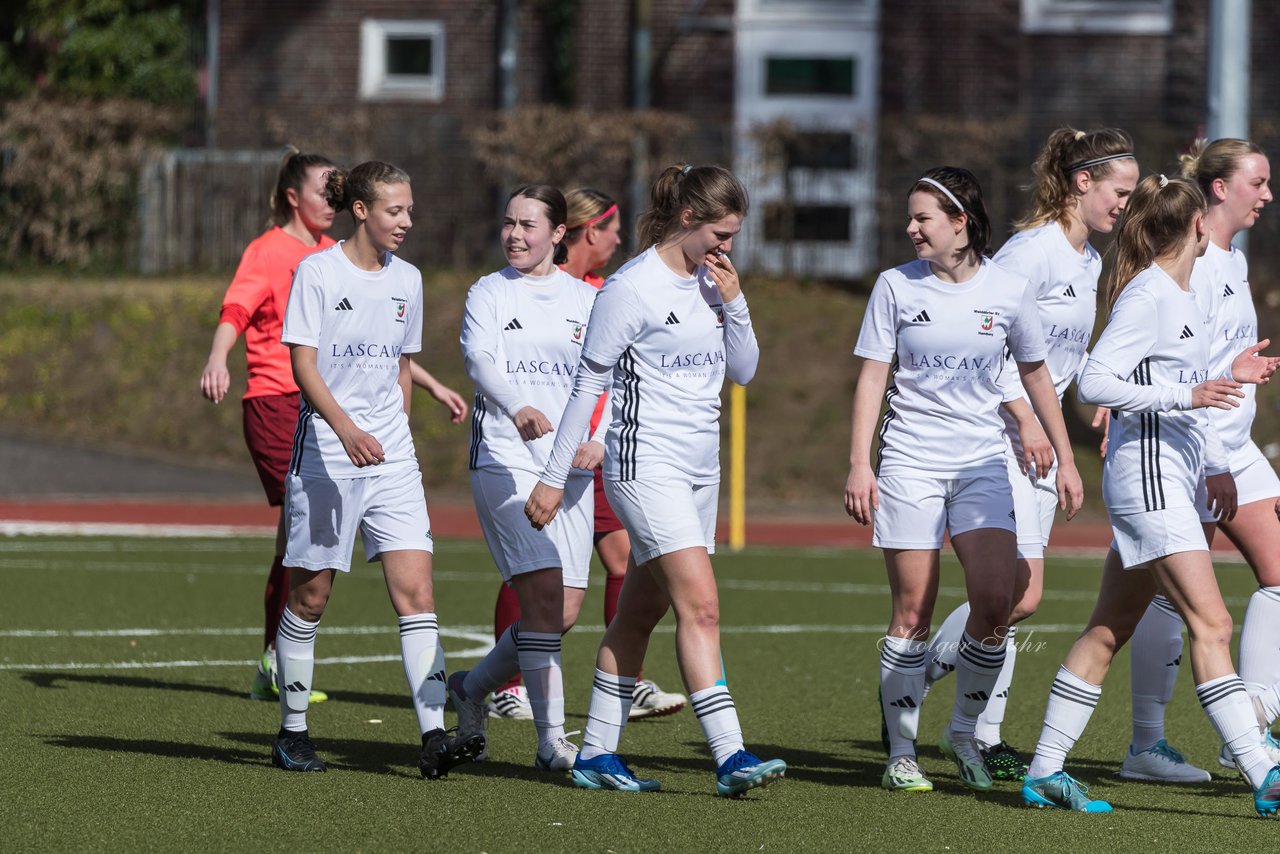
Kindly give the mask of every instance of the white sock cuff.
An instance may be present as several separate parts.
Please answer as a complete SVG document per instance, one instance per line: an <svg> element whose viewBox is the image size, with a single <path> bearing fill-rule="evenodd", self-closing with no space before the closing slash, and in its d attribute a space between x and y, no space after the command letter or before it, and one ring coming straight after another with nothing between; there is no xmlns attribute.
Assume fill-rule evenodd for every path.
<svg viewBox="0 0 1280 854"><path fill-rule="evenodd" d="M925 665L925 658L929 645L923 641L886 635L881 641L880 658L881 666L891 670L907 673L921 671Z"/></svg>
<svg viewBox="0 0 1280 854"><path fill-rule="evenodd" d="M545 669L559 665L562 646L561 634L555 633L540 633L521 631L516 637L519 666L522 673Z"/></svg>
<svg viewBox="0 0 1280 854"><path fill-rule="evenodd" d="M402 637L423 633L433 633L438 634L438 621L435 612L425 612L417 615L402 616L398 618L399 632Z"/></svg>
<svg viewBox="0 0 1280 854"><path fill-rule="evenodd" d="M986 644L974 639L967 631L963 633L959 648L958 662L962 662L974 670L993 670L997 671L1003 666L1006 650L1006 640L1002 638L994 644Z"/></svg>
<svg viewBox="0 0 1280 854"><path fill-rule="evenodd" d="M1095 685L1075 675L1064 666L1060 666L1051 688L1051 693L1057 694L1065 699L1087 704L1094 707L1101 695L1102 685ZM1060 693L1059 687L1063 689Z"/></svg>
<svg viewBox="0 0 1280 854"><path fill-rule="evenodd" d="M304 644L314 642L318 629L319 621L311 622L304 620L296 615L287 607L283 610L277 634L289 641Z"/></svg>

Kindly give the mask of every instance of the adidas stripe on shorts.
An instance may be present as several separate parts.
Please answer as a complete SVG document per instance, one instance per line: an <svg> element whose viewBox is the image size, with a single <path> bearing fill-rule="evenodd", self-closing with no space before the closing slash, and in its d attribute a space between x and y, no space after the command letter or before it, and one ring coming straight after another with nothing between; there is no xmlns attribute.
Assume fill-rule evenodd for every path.
<svg viewBox="0 0 1280 854"><path fill-rule="evenodd" d="M605 479L604 485L608 500L629 534L632 553L637 565L641 565L659 556L686 548L705 547L709 555L715 552L715 532L718 508L719 483L695 484L677 477L667 479L616 481Z"/></svg>
<svg viewBox="0 0 1280 854"><path fill-rule="evenodd" d="M434 551L420 469L416 464L398 464L367 477L336 479L304 477L292 473L287 479L284 511L289 534L283 565L317 571L327 569L349 571L357 530L362 534L366 559L371 562L384 552L402 550Z"/></svg>
<svg viewBox="0 0 1280 854"><path fill-rule="evenodd" d="M581 589L588 587L588 573L593 544L594 516L594 500L592 479L578 473L566 480L562 506L554 519L540 531L533 528L524 513L526 502L538 480L538 475L523 470L487 467L471 471L472 489L476 510L487 545L504 581L509 582L515 575L556 567L562 570L563 586Z"/></svg>
<svg viewBox="0 0 1280 854"><path fill-rule="evenodd" d="M940 549L945 532L949 531L952 537L975 529L990 528L1016 531L1013 497L1008 473L1002 465L955 477L941 478L900 470L894 474L877 477L879 508L874 514L873 545L879 548L904 549Z"/></svg>

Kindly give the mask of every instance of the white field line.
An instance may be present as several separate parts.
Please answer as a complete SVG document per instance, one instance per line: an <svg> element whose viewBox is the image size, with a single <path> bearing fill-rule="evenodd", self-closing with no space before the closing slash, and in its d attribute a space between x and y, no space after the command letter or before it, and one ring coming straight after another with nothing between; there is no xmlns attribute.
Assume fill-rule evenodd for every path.
<svg viewBox="0 0 1280 854"><path fill-rule="evenodd" d="M86 522L82 523L0 520L0 536L15 536L47 535L52 536L90 536L194 538L231 538L269 536L274 534L275 528L259 526L197 525Z"/></svg>

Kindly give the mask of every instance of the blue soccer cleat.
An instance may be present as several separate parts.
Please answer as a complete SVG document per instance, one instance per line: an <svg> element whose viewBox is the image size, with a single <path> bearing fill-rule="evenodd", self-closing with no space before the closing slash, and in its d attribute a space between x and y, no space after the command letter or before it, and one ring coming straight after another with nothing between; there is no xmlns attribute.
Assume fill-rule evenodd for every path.
<svg viewBox="0 0 1280 854"><path fill-rule="evenodd" d="M630 792L641 792L656 791L660 789L660 784L657 780L637 778L619 754L602 754L588 760L579 754L574 761L571 776L574 785L580 788L596 790L608 790Z"/></svg>
<svg viewBox="0 0 1280 854"><path fill-rule="evenodd" d="M1062 770L1051 775L1039 778L1025 777L1022 790L1022 798L1025 804L1042 808L1047 806L1089 813L1104 813L1112 811L1111 805L1105 801L1089 799L1086 795L1089 790Z"/></svg>
<svg viewBox="0 0 1280 854"><path fill-rule="evenodd" d="M717 770L717 791L719 795L727 797L740 797L753 788L761 787L784 777L786 770L786 763L780 759L763 760L745 750L739 750L723 762Z"/></svg>
<svg viewBox="0 0 1280 854"><path fill-rule="evenodd" d="M1254 793L1254 806L1260 817L1275 815L1280 807L1280 766L1273 766L1265 778L1263 783Z"/></svg>

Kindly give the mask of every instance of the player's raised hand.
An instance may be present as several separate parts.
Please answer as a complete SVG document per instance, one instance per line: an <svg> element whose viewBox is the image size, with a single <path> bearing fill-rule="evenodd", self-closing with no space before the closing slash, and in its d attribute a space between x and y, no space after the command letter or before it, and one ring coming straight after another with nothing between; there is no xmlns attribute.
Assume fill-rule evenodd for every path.
<svg viewBox="0 0 1280 854"><path fill-rule="evenodd" d="M1246 383L1266 384L1280 365L1280 358L1263 355L1261 351L1270 344L1270 339L1263 339L1256 344L1248 348L1235 357L1231 365L1231 377L1239 382Z"/></svg>
<svg viewBox="0 0 1280 854"><path fill-rule="evenodd" d="M729 302L741 295L741 287L737 271L734 267L729 256L718 250L707 253L704 257L704 264L712 281L716 286L724 302Z"/></svg>

